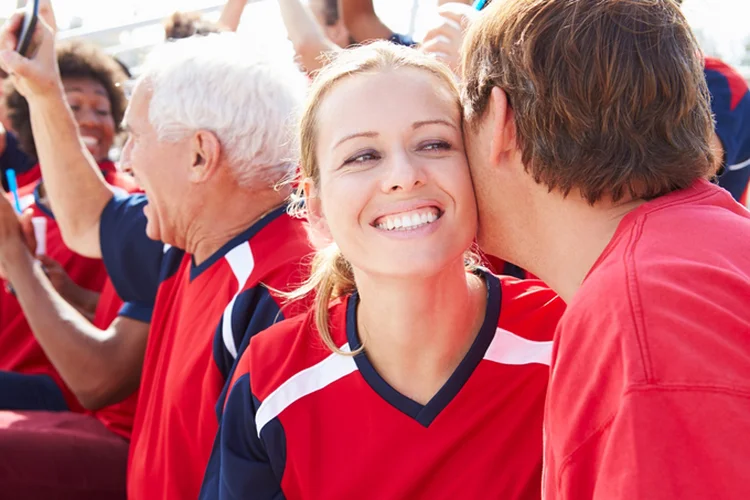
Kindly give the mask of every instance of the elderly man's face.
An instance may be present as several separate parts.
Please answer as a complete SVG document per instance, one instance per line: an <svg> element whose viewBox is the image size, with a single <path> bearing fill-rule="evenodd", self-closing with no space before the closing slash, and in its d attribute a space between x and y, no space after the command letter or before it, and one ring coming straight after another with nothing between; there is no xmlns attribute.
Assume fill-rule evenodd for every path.
<svg viewBox="0 0 750 500"><path fill-rule="evenodd" d="M143 210L148 220L147 234L151 239L158 240L183 249L185 244L185 229L192 213L190 202L190 184L188 174L191 163L190 147L185 147L185 140L175 141L160 141L156 131L149 121L149 105L152 93L147 82L141 81L136 87L125 115L125 126L128 133L128 139L122 152L121 161L122 167L133 172L139 184L147 195L149 203Z"/></svg>

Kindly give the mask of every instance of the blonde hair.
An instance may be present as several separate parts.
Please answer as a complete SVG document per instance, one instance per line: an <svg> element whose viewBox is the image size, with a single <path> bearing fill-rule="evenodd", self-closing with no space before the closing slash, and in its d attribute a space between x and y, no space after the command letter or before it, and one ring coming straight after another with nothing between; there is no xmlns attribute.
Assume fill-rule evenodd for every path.
<svg viewBox="0 0 750 500"><path fill-rule="evenodd" d="M299 128L300 166L297 190L290 205L290 215L305 217L303 185L305 180L310 180L317 187L321 181L316 146L318 131L318 114L321 103L337 84L346 78L361 74L375 74L405 68L427 71L437 78L455 95L456 105L460 110L459 90L453 74L449 68L428 55L411 48L381 41L339 52L333 55L330 62L320 70L310 88ZM356 285L352 267L334 243L316 252L312 262L310 278L299 288L285 296L293 300L315 292L314 309L316 326L324 344L336 354L353 355L361 352L361 348L353 352L342 351L332 339L329 328L328 308L331 300L356 292Z"/></svg>

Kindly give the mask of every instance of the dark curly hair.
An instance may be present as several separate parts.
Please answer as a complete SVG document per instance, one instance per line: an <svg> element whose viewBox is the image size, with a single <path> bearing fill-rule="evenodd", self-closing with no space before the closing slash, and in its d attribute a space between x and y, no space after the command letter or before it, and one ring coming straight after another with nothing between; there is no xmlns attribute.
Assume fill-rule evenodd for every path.
<svg viewBox="0 0 750 500"><path fill-rule="evenodd" d="M193 12L176 12L164 21L165 37L168 40L174 40L186 38L196 35L206 35L227 30L218 23L202 18L201 14Z"/></svg>
<svg viewBox="0 0 750 500"><path fill-rule="evenodd" d="M67 78L84 78L93 80L99 83L104 87L110 102L112 115L118 132L123 118L127 103L125 95L121 84L126 80L126 76L121 66L115 59L108 55L95 45L80 41L61 42L57 49L57 56L60 73L63 80ZM9 78L6 82L6 103L9 119L18 138L21 149L31 157L37 158L37 154L31 127L29 107L27 101L12 85Z"/></svg>

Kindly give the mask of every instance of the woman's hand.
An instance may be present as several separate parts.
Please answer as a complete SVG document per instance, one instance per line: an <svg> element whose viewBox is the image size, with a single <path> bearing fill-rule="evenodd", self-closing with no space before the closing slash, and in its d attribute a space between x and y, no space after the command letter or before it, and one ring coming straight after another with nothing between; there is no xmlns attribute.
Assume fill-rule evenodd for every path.
<svg viewBox="0 0 750 500"><path fill-rule="evenodd" d="M42 263L42 268L46 275L57 292L69 303L90 320L92 320L95 312L99 297L98 293L84 288L75 283L70 277L60 263L46 255L42 255L37 258Z"/></svg>

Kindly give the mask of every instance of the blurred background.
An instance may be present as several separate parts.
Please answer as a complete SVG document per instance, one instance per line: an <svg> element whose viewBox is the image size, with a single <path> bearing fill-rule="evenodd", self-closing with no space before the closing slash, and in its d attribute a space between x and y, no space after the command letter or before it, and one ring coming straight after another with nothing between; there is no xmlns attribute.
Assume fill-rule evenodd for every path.
<svg viewBox="0 0 750 500"><path fill-rule="evenodd" d="M162 20L174 11L201 11L216 19L224 2L213 0L56 0L54 6L62 38L79 37L94 41L137 71L138 65L149 48L163 39ZM746 79L750 78L750 0L684 0L684 9L707 54L719 57L739 69ZM437 0L375 0L376 12L394 31L412 35L419 40L430 21ZM254 31L264 37L286 39L286 34L275 0L249 0L238 32ZM0 23L15 9L25 4L25 0L0 0Z"/></svg>

